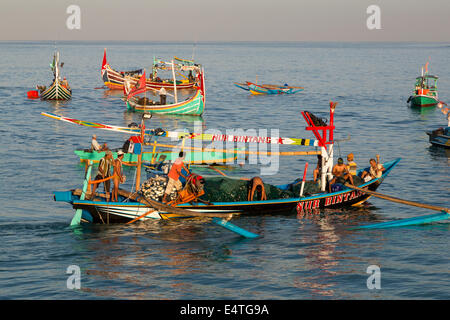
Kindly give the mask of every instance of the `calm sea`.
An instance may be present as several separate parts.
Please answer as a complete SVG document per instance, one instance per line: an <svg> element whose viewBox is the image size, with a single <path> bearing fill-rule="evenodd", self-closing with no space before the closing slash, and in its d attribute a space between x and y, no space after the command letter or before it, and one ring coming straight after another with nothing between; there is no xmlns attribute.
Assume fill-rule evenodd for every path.
<svg viewBox="0 0 450 320"><path fill-rule="evenodd" d="M360 168L368 164L369 159L380 153L382 161L403 158L378 190L383 193L430 204L449 206L450 154L429 144L425 131L445 125L445 118L437 108L413 110L406 103L420 67L429 61L430 72L439 76L440 100L450 102L450 44L437 43L202 43L194 45L190 43L0 43L1 164L0 169L0 299L417 299L450 299L450 256L448 248L450 224L439 224L373 231L350 231L349 226L429 214L428 210L405 206L373 198L362 208L342 211L328 211L312 217L300 218L295 215L269 215L234 218L233 223L262 235L256 240L246 240L208 222L195 220L159 221L130 225L93 226L74 231L68 227L74 211L68 204L53 202L52 191L81 187L84 170L72 150L89 147L91 134L96 133L100 142L113 147L122 146L125 136L55 121L41 116L40 112L51 112L79 119L122 126L139 121L139 115L126 112L121 96L102 89L100 71L103 49L107 47L108 59L113 67L123 70L150 67L154 56L169 59L174 56L193 58L205 66L207 94L206 112L201 120L204 128L225 131L229 128L278 130L282 137L314 138L305 128L301 113L304 109L326 118L330 99L339 102L335 116L337 139L348 139L335 145L336 158L352 151ZM49 85L52 77L49 66L54 49L60 50L63 75L67 77L73 90L73 100L56 103L27 99L27 92L39 84ZM274 96L252 96L232 85L234 81L256 80L260 82L305 86L305 91L294 95ZM315 157L284 157L279 160L277 174L262 176L265 182L276 184L287 183L301 176L306 160L310 165L309 178L315 165ZM154 116L149 125L166 129L193 129L197 118ZM67 268L73 264L81 268L81 290L67 288ZM381 289L368 289L368 266L380 267ZM260 174L260 165L247 165L229 175L252 177ZM127 177L133 177L133 170L127 169Z"/></svg>

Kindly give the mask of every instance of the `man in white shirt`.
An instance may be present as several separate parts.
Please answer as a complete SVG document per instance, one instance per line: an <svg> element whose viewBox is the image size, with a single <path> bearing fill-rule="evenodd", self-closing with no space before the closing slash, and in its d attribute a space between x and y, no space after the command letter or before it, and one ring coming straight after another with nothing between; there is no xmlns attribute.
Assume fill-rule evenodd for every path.
<svg viewBox="0 0 450 320"><path fill-rule="evenodd" d="M166 103L166 94L167 94L165 89L166 88L162 87L161 88L159 91L160 99L160 103L161 105L165 105Z"/></svg>
<svg viewBox="0 0 450 320"><path fill-rule="evenodd" d="M91 149L94 151L101 151L102 148L96 139L96 136L95 133L92 137L91 145Z"/></svg>
<svg viewBox="0 0 450 320"><path fill-rule="evenodd" d="M101 146L96 139L96 135L95 134L92 136L91 145L91 150L94 151L104 151L108 150L107 144L106 143Z"/></svg>

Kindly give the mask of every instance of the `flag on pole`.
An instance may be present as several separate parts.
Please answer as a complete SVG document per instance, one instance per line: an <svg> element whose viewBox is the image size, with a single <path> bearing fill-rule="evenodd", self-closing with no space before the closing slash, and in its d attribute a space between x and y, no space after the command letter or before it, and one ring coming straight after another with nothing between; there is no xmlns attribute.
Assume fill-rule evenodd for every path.
<svg viewBox="0 0 450 320"><path fill-rule="evenodd" d="M135 95L142 93L146 91L146 78L145 69L144 72L140 79L138 81L135 86L129 93L127 98L129 99L130 98Z"/></svg>

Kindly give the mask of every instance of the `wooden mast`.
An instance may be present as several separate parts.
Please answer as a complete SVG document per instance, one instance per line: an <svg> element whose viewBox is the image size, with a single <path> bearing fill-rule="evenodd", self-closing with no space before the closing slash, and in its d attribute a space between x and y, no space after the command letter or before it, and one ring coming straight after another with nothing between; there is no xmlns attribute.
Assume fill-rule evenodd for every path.
<svg viewBox="0 0 450 320"><path fill-rule="evenodd" d="M174 91L175 103L178 103L177 96L176 79L175 75L175 71L174 68L175 70L174 60L172 60L172 71L174 87Z"/></svg>

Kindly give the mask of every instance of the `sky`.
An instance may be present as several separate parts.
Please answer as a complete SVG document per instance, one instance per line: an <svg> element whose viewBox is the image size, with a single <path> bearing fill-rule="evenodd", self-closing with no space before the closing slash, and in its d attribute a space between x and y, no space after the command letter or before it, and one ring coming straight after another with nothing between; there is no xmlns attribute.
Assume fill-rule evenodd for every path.
<svg viewBox="0 0 450 320"><path fill-rule="evenodd" d="M37 41L41 40L60 41L82 40L91 41L182 41L186 42L209 41L413 41L450 42L450 0L308 0L188 0L50 0L0 0L0 41ZM377 5L380 9L380 19L381 29L368 30L367 19L372 15L365 12L370 5ZM70 15L66 11L70 5L77 5L80 9L80 29L67 29L66 22Z"/></svg>

